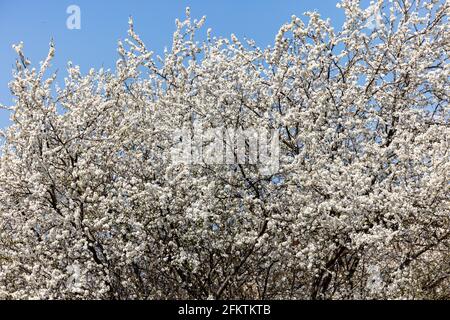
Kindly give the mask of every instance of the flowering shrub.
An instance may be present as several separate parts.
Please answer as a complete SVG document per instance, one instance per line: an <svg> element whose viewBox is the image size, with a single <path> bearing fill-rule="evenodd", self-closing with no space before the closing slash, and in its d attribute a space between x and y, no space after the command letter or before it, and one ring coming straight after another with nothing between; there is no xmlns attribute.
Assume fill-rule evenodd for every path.
<svg viewBox="0 0 450 320"><path fill-rule="evenodd" d="M0 298L13 299L230 299L368 299L379 298L450 299L449 107L449 2L430 0L379 1L364 11L356 0L344 0L340 4L347 17L339 32L316 13L307 13L304 21L295 16L279 30L273 46L261 50L253 41L214 37L209 29L203 41L195 40L205 19L192 20L188 9L185 21L177 21L171 49L161 57L153 54L135 32L131 18L128 39L118 44L119 59L114 71L93 70L82 76L79 67L69 64L64 86L55 86L56 75L47 72L55 51L52 43L47 57L37 70L25 57L22 44L14 46L19 58L10 88L16 99L11 109L12 125L4 131L0 165ZM173 137L174 129L200 122L203 128L262 128L279 131L279 169L267 176L251 163L214 164L174 162L170 155L177 142ZM376 7L380 16L367 28Z"/></svg>

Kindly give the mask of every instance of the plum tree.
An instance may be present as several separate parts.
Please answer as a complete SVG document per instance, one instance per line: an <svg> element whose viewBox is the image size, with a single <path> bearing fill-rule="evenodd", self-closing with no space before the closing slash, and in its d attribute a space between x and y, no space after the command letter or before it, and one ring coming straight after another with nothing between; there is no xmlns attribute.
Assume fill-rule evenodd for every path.
<svg viewBox="0 0 450 320"><path fill-rule="evenodd" d="M0 167L0 297L7 299L230 299L398 299L450 299L449 120L449 5L447 1L397 0L375 3L379 16L373 20L373 10L363 10L356 0L344 0L339 4L347 18L338 32L315 11L302 19L295 16L280 28L273 45L261 50L254 41L216 37L208 30L203 41L195 40L205 19L193 20L188 9L185 21L177 21L172 46L163 56L155 56L136 33L130 18L129 38L118 44L119 59L114 70L92 70L83 76L78 66L68 63L68 75L62 87L55 85L56 74L46 75L56 50L52 44L47 58L36 70L25 57L22 44L15 46L19 59L10 88L16 99L10 108L12 125L4 131ZM171 160L175 129L196 124L205 130L220 127L237 129L260 128L278 131L280 148L278 170L267 176L252 163L184 163Z"/></svg>

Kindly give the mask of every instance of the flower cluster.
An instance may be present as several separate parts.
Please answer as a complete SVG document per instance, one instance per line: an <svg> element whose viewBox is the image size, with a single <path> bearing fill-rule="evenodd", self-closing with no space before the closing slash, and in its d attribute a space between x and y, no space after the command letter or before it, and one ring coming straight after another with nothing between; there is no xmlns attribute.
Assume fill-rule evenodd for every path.
<svg viewBox="0 0 450 320"><path fill-rule="evenodd" d="M12 124L4 133L0 162L0 299L205 299L209 298L296 299L450 298L449 95L449 2L427 0L377 1L380 17L375 28L365 28L370 17L355 0L343 0L340 5L347 17L339 32L317 13L307 13L305 20L295 16L279 30L273 46L261 50L253 41L215 36L209 28L204 41L195 39L206 19L194 20L188 8L185 21L177 21L171 49L158 56L146 48L130 20L129 38L119 43L116 70L92 70L83 76L79 67L68 63L68 75L62 87L55 85L56 74L47 75L55 52L54 44L38 70L26 59L22 43L14 47L19 57L10 88L16 99L10 108ZM263 128L280 132L279 167L271 176L263 175L253 163L191 164L171 161L175 129L199 123L206 129L220 126L238 129Z"/></svg>

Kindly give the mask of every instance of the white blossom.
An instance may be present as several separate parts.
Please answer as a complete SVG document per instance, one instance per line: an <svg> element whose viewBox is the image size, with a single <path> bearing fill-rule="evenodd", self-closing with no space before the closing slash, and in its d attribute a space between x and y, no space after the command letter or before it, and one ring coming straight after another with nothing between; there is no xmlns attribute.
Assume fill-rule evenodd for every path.
<svg viewBox="0 0 450 320"><path fill-rule="evenodd" d="M387 298L448 299L450 295L449 109L448 2L410 0L407 9L399 2L375 2L383 17L383 26L370 31L366 28L367 12L359 6L359 1L345 0L339 4L347 16L343 26L335 29L315 11L301 19L295 16L280 28L273 45L263 49L232 34L231 39L208 36L205 42L194 40L205 20L191 21L189 7L184 21L177 20L171 48L156 58L137 34L130 16L128 38L118 43L119 59L114 70L91 70L85 75L71 62L62 87L55 86L56 76L50 72L55 50L53 43L43 64L36 70L24 56L22 42L14 47L19 57L10 88L15 97L11 112L12 125L4 131L0 162L0 299L240 299L357 299ZM175 131L188 125L192 129L201 122L203 131L222 126L233 129L261 128L280 132L279 170L273 175L262 174L254 164L171 162Z"/></svg>

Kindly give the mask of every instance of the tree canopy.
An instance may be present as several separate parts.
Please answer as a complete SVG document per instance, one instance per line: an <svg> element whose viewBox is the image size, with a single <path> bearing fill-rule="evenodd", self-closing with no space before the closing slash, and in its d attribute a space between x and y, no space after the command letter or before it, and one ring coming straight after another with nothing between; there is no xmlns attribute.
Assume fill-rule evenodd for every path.
<svg viewBox="0 0 450 320"><path fill-rule="evenodd" d="M12 125L4 131L0 163L0 298L11 299L241 299L379 299L383 298L450 299L449 101L449 2L413 0L376 1L365 11L356 0L343 0L339 5L347 16L339 31L313 11L301 19L295 16L280 28L273 45L262 49L252 40L218 37L202 29L205 18L195 20L187 9L185 21L177 21L171 48L158 57L148 49L129 21L129 38L118 44L118 58L115 70L90 70L86 75L69 62L63 86L56 85L56 74L48 71L56 49L52 42L47 58L36 68L26 59L22 43L14 46L19 58L10 88L16 100L10 108ZM203 130L220 127L237 129L260 128L279 132L279 164L276 172L264 173L253 163L186 163L172 161L175 130L196 124Z"/></svg>

